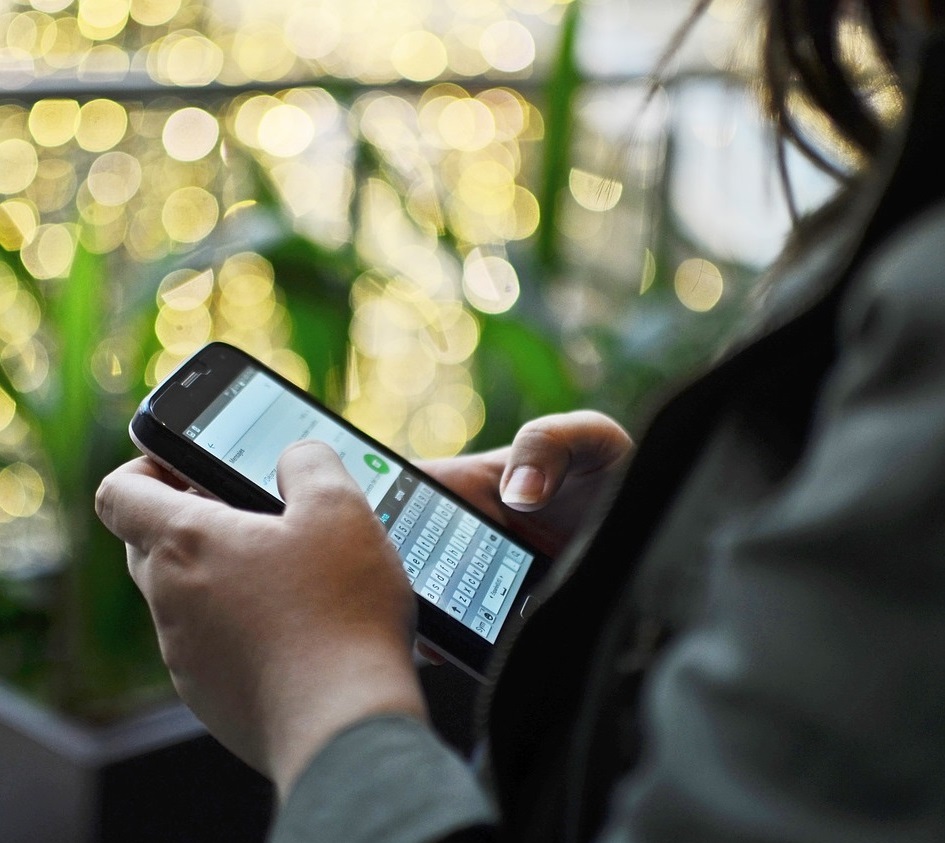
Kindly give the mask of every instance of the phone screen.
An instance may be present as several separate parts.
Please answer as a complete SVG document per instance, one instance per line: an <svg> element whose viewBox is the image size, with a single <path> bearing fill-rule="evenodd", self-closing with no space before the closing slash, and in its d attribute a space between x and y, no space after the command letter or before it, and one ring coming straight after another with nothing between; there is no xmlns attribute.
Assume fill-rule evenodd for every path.
<svg viewBox="0 0 945 843"><path fill-rule="evenodd" d="M248 364L197 417L182 430L185 437L282 501L276 482L276 465L281 452L292 442L310 437L331 444L366 496L399 553L415 592L493 644L535 556L503 535L411 472L405 464L377 452L376 447L314 404L291 391L265 372Z"/></svg>

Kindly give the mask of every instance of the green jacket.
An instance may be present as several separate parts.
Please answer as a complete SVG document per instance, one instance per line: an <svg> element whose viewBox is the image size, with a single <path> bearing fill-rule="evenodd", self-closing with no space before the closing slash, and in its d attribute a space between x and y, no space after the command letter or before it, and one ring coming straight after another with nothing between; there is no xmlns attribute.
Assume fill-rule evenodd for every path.
<svg viewBox="0 0 945 843"><path fill-rule="evenodd" d="M514 637L486 702L485 753L469 765L419 724L394 717L364 721L336 739L312 761L276 822L272 841L594 840L651 843L773 841L866 843L945 840L945 167L945 51L937 43L928 51L912 129L869 178L838 222L823 221L824 235L770 285L751 329L719 363L668 401L653 419L620 486L550 579L547 597Z"/></svg>

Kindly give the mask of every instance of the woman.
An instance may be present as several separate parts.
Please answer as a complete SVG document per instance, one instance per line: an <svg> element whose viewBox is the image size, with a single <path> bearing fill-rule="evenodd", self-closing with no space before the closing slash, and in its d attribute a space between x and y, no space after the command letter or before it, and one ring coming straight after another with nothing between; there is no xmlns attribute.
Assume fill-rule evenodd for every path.
<svg viewBox="0 0 945 843"><path fill-rule="evenodd" d="M332 453L314 442L291 446L279 464L279 484L288 507L281 519L238 512L183 491L152 463L138 459L104 479L96 503L105 524L128 544L130 571L151 606L163 653L180 694L224 744L273 779L281 799L272 841L590 840L609 841L919 841L945 838L945 269L945 186L938 159L945 146L945 7L934 0L768 0L765 56L772 109L781 131L806 147L790 108L802 92L863 162L831 207L800 223L756 321L723 360L664 404L634 448L618 424L595 413L565 414L526 424L510 448L431 465L442 479L561 557L543 600L496 663L483 705L483 751L472 766L439 741L429 728L412 655L413 597L378 522ZM852 22L885 59L903 98L902 116L888 123L874 115L856 72L856 56L839 49L837 34ZM593 490L605 490L593 513L585 506Z"/></svg>

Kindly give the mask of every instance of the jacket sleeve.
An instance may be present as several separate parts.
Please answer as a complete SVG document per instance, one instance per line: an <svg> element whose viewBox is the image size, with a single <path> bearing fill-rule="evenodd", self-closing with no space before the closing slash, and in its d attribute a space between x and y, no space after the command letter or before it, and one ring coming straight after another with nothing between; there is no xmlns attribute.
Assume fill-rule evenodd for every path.
<svg viewBox="0 0 945 843"><path fill-rule="evenodd" d="M705 616L672 644L654 671L645 694L646 758L613 800L603 841L671 842L887 843L941 840L945 831L945 260L945 212L912 224L911 231L860 268L842 309L837 359L822 387L808 449L790 476L746 515L719 532L710 552L710 583Z"/></svg>
<svg viewBox="0 0 945 843"><path fill-rule="evenodd" d="M311 761L276 817L269 839L273 843L416 843L420 841L449 841L453 843L478 843L489 840L493 809L470 766L421 722L408 717L380 716L363 720L336 736Z"/></svg>

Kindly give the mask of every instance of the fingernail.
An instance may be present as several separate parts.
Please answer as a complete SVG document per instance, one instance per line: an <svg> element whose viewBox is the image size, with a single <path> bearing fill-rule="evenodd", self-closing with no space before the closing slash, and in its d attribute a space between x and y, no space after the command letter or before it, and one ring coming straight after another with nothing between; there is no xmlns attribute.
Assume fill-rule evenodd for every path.
<svg viewBox="0 0 945 843"><path fill-rule="evenodd" d="M545 484L545 476L543 472L533 466L524 465L515 468L509 478L501 497L506 504L533 504L540 500Z"/></svg>

